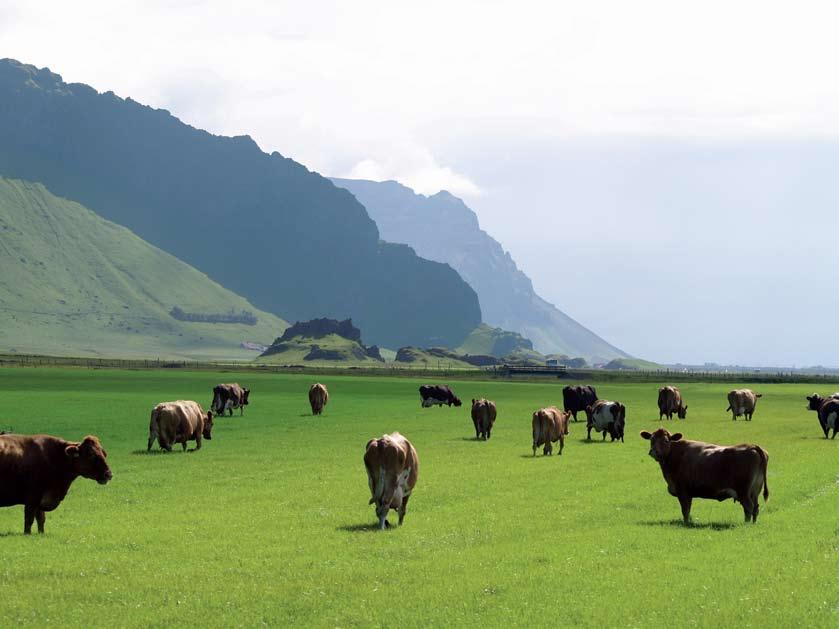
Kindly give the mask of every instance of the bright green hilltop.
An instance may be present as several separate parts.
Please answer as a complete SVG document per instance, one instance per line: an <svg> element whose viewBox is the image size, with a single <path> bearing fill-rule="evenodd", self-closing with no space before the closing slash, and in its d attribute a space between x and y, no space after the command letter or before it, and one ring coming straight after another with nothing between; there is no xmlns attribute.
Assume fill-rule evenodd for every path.
<svg viewBox="0 0 839 629"><path fill-rule="evenodd" d="M79 204L55 196L40 184L0 178L0 313L0 345L5 351L59 355L118 357L214 359L253 359L258 353L239 348L243 341L267 344L288 326L282 319L256 309L248 301L217 284L201 272L140 239L129 230L109 222ZM168 314L175 305L190 313L212 314L247 311L257 316L257 325L180 322Z"/></svg>

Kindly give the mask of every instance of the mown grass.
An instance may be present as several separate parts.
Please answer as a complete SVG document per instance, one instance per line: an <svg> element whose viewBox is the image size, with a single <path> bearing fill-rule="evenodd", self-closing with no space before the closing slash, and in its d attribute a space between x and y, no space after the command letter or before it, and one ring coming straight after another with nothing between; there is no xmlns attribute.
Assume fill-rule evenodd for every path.
<svg viewBox="0 0 839 629"><path fill-rule="evenodd" d="M688 419L677 426L689 437L724 443L756 442L768 449L770 498L756 525L743 525L740 505L702 501L694 502L695 527L681 526L678 502L666 493L665 483L636 431L658 425L655 385L634 383L598 384L601 396L622 400L628 407L627 443L585 442L584 423L573 424L563 457L530 457L530 413L539 406L561 402L560 383L450 382L464 400L484 395L498 402L499 417L490 442L475 442L467 407L420 409L416 379L324 376L331 398L323 417L311 418L305 393L312 376L242 374L64 369L0 369L0 428L78 438L90 432L101 436L116 478L105 488L80 478L59 510L47 515L46 536L22 536L22 507L0 509L0 625L160 626L165 625L246 626L462 625L721 626L835 626L839 621L839 604L832 587L839 559L839 441L825 441L803 398L812 385L755 385L763 394L753 422L732 422L724 411L726 385L681 384L689 406ZM212 384L236 379L253 389L245 417L219 419L213 439L198 453L144 454L149 411L156 401L191 397L207 405ZM376 533L362 457L366 439L395 429L413 441L421 460L420 477L403 528Z"/></svg>

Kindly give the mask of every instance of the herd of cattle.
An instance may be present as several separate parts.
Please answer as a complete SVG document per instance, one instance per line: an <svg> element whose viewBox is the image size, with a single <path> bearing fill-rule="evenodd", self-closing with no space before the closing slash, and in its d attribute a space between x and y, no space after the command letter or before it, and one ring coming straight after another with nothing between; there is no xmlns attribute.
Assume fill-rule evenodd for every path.
<svg viewBox="0 0 839 629"><path fill-rule="evenodd" d="M38 531L44 533L45 513L58 507L75 479L82 476L104 485L114 477L107 463L107 453L96 436L88 436L78 443L47 435L27 436L0 432L0 507L24 505L24 534L30 534L33 522L37 521ZM752 444L722 446L686 439L661 427L653 432L643 431L639 435L650 442L649 455L659 463L670 494L679 499L685 524L689 523L692 499L696 498L723 500L731 498L742 505L746 521L757 521L760 492L768 500L767 471L768 455L762 447ZM407 504L418 479L419 461L415 447L397 431L367 442L363 458L371 494L369 504L375 504L379 529L390 526L387 517L390 510L397 511L400 526L404 520ZM619 402L599 399L593 386L566 386L563 390L563 410L553 406L537 410L532 417L532 448L534 457L540 445L545 456L553 453L553 444L558 442L561 456L570 424L580 411L586 414L587 440L593 430L623 443L627 409ZM194 441L199 451L203 439L212 440L213 418L239 409L242 416L251 391L235 383L214 386L211 407L206 413L197 402L182 400L157 404L151 412L147 450L157 441L161 449L170 451L177 442L186 450L188 441ZM827 397L807 395L807 410L816 411L825 438L834 438L839 428L839 392ZM477 440L489 440L497 415L496 403L485 399L472 399L471 414ZM659 417L686 419L687 408L677 387L660 387L658 397ZM733 421L742 416L750 422L760 395L748 389L737 389L727 395ZM435 405L462 406L462 402L447 385L424 385L419 389L423 409ZM308 396L313 415L320 415L330 398L326 386L317 382L310 387Z"/></svg>

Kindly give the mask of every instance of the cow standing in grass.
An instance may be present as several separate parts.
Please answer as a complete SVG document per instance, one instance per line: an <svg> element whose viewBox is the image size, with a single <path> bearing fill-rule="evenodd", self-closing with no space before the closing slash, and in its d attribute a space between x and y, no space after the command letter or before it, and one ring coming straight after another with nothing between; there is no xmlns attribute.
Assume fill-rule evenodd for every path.
<svg viewBox="0 0 839 629"><path fill-rule="evenodd" d="M693 498L713 499L721 501L731 498L742 504L746 522L756 522L759 511L759 495L762 488L765 502L768 498L767 472L768 454L761 446L750 444L723 446L683 439L681 433L670 434L666 429L660 428L654 432L641 431L641 438L651 441L649 455L659 463L670 494L679 500L685 525L690 523L690 512Z"/></svg>
<svg viewBox="0 0 839 629"><path fill-rule="evenodd" d="M490 438L492 429L496 418L497 412L495 402L484 399L472 399L471 415L475 429L476 435L476 439L488 440Z"/></svg>
<svg viewBox="0 0 839 629"><path fill-rule="evenodd" d="M738 416L744 416L746 421L751 421L756 407L757 399L763 396L749 389L739 389L728 392L728 399L729 405L726 411L731 411L735 422Z"/></svg>
<svg viewBox="0 0 839 629"><path fill-rule="evenodd" d="M607 432L609 434L612 442L617 440L624 441L625 422L626 412L625 406L618 402L603 400L598 400L595 404L586 407L587 423L587 440L591 440L591 433L592 429L603 434L602 440L605 440Z"/></svg>
<svg viewBox="0 0 839 629"><path fill-rule="evenodd" d="M671 386L664 386L659 389L658 396L658 405L660 412L660 422L664 415L671 421L674 413L675 413L679 419L686 419L687 406L683 404L681 393L677 387Z"/></svg>
<svg viewBox="0 0 839 629"><path fill-rule="evenodd" d="M417 453L412 444L398 432L368 441L365 449L364 462L368 477L368 482L371 493L369 504L375 504L380 530L390 526L386 518L390 509L396 510L399 516L398 524L402 526L408 502L417 481L419 464Z"/></svg>
<svg viewBox="0 0 839 629"><path fill-rule="evenodd" d="M421 400L421 407L426 408L436 405L441 406L445 404L450 407L453 405L459 408L463 403L452 391L448 385L422 385L419 389Z"/></svg>
<svg viewBox="0 0 839 629"><path fill-rule="evenodd" d="M229 415L233 416L233 410L237 408L240 409L240 417L244 412L244 407L249 404L249 396L250 390L242 387L237 383L231 383L227 384L220 384L213 388L214 395L210 410L217 416L223 416L226 411L229 411Z"/></svg>
<svg viewBox="0 0 839 629"><path fill-rule="evenodd" d="M204 412L200 405L193 401L181 400L177 401L160 403L151 412L147 450L150 450L156 438L162 449L171 452L173 443L181 443L184 451L186 451L188 441L196 441L195 450L200 450L202 446L202 439L212 440L213 415L212 411Z"/></svg>
<svg viewBox="0 0 839 629"><path fill-rule="evenodd" d="M831 439L835 438L837 431L839 431L839 394L835 393L828 398L824 398L815 393L807 397L808 403L807 409L816 411L818 420L826 439L831 429L833 432Z"/></svg>
<svg viewBox="0 0 839 629"><path fill-rule="evenodd" d="M553 447L552 443L559 441L559 455L563 453L565 436L569 434L568 426L572 413L561 411L555 407L548 407L536 411L532 417L532 433L533 439L532 446L533 456L536 456L536 450L540 445L544 445L543 455L548 456L552 454Z"/></svg>
<svg viewBox="0 0 839 629"><path fill-rule="evenodd" d="M311 385L308 394L309 399L312 412L312 415L320 415L328 402L329 398L328 390L324 384L316 383Z"/></svg>
<svg viewBox="0 0 839 629"><path fill-rule="evenodd" d="M46 435L26 436L6 433L0 436L0 507L24 505L24 534L31 534L32 523L37 520L38 532L44 533L45 513L56 509L66 496L73 481L80 476L94 480L103 485L112 480L112 474L106 460L107 454L96 436L87 436L80 442L70 442L57 437Z"/></svg>
<svg viewBox="0 0 839 629"><path fill-rule="evenodd" d="M565 412L571 412L576 423L577 419L577 413L581 411L585 411L586 407L594 404L598 399L596 391L594 387L588 385L580 386L569 386L563 387L563 404Z"/></svg>

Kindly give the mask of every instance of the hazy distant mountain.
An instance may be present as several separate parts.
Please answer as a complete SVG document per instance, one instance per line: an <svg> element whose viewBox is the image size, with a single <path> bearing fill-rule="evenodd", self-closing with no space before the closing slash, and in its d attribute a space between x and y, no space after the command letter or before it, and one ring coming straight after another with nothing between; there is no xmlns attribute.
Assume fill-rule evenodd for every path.
<svg viewBox="0 0 839 629"><path fill-rule="evenodd" d="M64 83L59 75L7 59L0 62L0 175L42 182L54 193L79 202L192 265L261 308L294 321L326 316L342 319L352 317L371 343L394 347L408 344L457 346L482 321L478 300L473 290L447 265L421 259L408 246L381 242L376 225L352 195L290 159L262 152L250 137L218 137L184 124L164 110L155 110L109 92L101 95L87 85Z"/></svg>
<svg viewBox="0 0 839 629"><path fill-rule="evenodd" d="M449 264L478 292L484 322L521 334L532 341L536 349L545 354L556 353L585 357L590 360L619 358L628 356L586 328L537 295L529 278L519 270L511 257L498 242L480 228L477 217L460 199L444 191L431 196L420 195L395 181L377 182L360 180L332 179L335 183L349 190L366 208L386 240L409 244L420 256Z"/></svg>
<svg viewBox="0 0 839 629"><path fill-rule="evenodd" d="M33 353L55 355L209 359L256 358L256 352L240 349L243 342L267 344L289 325L273 315L258 310L243 298L235 295L185 263L148 244L124 228L107 221L79 204L55 197L40 184L0 178L0 352ZM218 318L220 314L249 312L249 323L213 323L176 320L170 313L176 306L193 318Z"/></svg>

